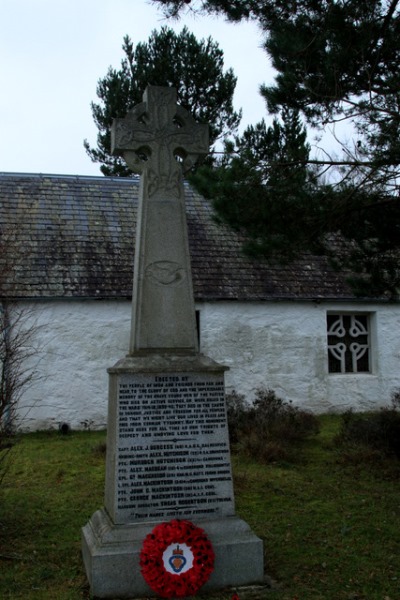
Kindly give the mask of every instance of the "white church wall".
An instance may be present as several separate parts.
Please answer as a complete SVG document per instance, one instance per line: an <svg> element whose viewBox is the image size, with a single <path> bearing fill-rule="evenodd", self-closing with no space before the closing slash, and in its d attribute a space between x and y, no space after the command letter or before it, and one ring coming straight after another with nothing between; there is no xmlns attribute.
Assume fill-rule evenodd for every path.
<svg viewBox="0 0 400 600"><path fill-rule="evenodd" d="M21 401L18 415L21 429L42 429L57 428L64 422L74 429L97 428L105 428L107 419L108 377L107 368L112 366L116 361L126 355L129 347L130 319L130 302L72 301L51 301L33 304L33 308L39 328L35 337L39 352L32 362L40 378L26 390Z"/></svg>
<svg viewBox="0 0 400 600"><path fill-rule="evenodd" d="M393 390L400 387L400 340L400 306L395 305L295 302L214 302L197 304L196 308L200 311L201 352L230 367L226 375L227 391L235 390L251 401L258 387L273 388L282 398L317 412L342 411L349 408L364 410L388 404ZM19 410L19 426L24 429L40 429L55 428L66 422L73 428L102 428L106 426L108 386L107 368L126 355L129 346L130 306L129 301L44 301L34 305L37 320L40 327L36 336L36 343L40 349L34 360L40 378L24 393ZM328 374L326 326L327 311L352 313L359 310L371 314L371 336L372 372L359 374Z"/></svg>
<svg viewBox="0 0 400 600"><path fill-rule="evenodd" d="M389 404L392 392L400 387L400 306L395 304L290 302L252 303L232 303L206 303L202 309L202 350L216 360L226 364L231 368L226 377L227 390L235 390L251 401L258 387L266 387L274 390L284 399L316 412L341 411L351 408L355 410L366 410ZM371 373L328 373L328 360L326 316L328 312L353 314L366 313L370 315Z"/></svg>

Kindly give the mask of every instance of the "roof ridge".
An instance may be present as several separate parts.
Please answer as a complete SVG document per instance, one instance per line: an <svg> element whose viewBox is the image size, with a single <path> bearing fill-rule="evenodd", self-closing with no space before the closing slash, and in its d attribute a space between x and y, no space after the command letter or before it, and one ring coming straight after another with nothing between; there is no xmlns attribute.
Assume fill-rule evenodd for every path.
<svg viewBox="0 0 400 600"><path fill-rule="evenodd" d="M101 175L58 174L48 173L37 173L15 172L0 172L0 177L4 177L15 178L20 177L36 179L50 178L53 179L67 179L86 180L84 179L107 181L112 181L120 183L129 183L136 182L140 179L138 175L134 175L131 177L112 177Z"/></svg>

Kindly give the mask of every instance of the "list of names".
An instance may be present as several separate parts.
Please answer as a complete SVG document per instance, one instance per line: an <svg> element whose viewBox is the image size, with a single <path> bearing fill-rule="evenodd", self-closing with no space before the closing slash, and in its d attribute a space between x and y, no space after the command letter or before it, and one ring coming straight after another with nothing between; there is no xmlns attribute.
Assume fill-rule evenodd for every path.
<svg viewBox="0 0 400 600"><path fill-rule="evenodd" d="M130 520L155 519L174 516L185 518L193 516L217 516L233 514L234 510L228 433L225 408L223 379L219 375L177 374L143 375L122 375L119 382L118 405L117 474L116 499L117 511Z"/></svg>

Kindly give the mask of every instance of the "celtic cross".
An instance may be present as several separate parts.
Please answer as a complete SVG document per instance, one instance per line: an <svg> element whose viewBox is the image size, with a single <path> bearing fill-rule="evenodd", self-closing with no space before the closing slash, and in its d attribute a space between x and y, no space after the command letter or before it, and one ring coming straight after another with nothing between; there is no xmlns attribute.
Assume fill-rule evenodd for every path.
<svg viewBox="0 0 400 600"><path fill-rule="evenodd" d="M131 109L124 119L114 119L111 135L113 152L122 156L132 171L141 174L137 231L136 236L130 355L153 352L160 353L196 353L198 349L187 233L183 178L182 172L190 168L198 158L208 152L208 126L197 124L188 112L176 104L176 92L175 88L148 86L143 96L143 102Z"/></svg>
<svg viewBox="0 0 400 600"><path fill-rule="evenodd" d="M144 93L143 102L131 109L124 119L115 119L112 130L112 144L113 152L121 154L133 172L146 174L148 188L147 192L150 198L157 192L179 196L182 170L187 170L195 163L198 157L207 153L209 148L208 139L208 125L203 125L196 123L190 113L176 104L176 90L173 88L149 86Z"/></svg>

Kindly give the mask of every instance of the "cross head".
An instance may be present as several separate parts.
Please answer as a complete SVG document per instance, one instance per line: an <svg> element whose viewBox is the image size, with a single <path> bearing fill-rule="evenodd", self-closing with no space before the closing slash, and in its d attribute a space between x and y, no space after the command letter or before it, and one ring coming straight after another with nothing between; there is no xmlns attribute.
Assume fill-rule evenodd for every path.
<svg viewBox="0 0 400 600"><path fill-rule="evenodd" d="M183 170L188 170L200 156L206 155L209 149L208 132L208 125L197 124L190 113L177 104L177 94L175 88L148 86L143 96L143 102L131 109L124 119L114 119L111 135L113 153L122 155L133 172L147 174L147 192L150 198L159 191L167 192L178 195Z"/></svg>

